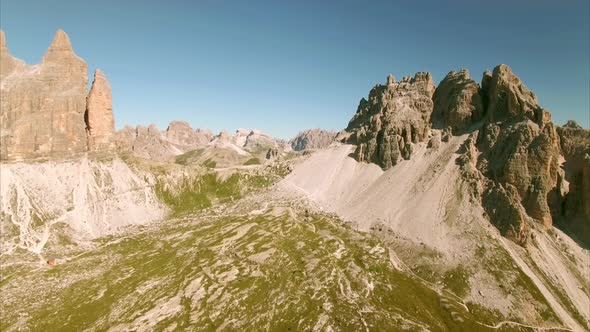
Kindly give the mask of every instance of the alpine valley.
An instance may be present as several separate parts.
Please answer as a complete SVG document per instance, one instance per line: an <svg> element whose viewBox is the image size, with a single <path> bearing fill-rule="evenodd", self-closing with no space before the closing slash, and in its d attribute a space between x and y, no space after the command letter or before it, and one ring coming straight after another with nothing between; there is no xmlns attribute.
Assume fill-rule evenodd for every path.
<svg viewBox="0 0 590 332"><path fill-rule="evenodd" d="M251 128L216 134L207 129L194 129L185 121L173 121L167 128L126 126L116 132L109 74L96 69L89 88L88 64L75 53L67 34L59 29L41 62L32 66L11 55L4 32L0 33L0 331L579 331L590 331L590 132L571 120L562 126L552 122L551 115L510 67L502 63L475 80L466 68L450 72L436 85L430 72L419 72L398 80L392 75L374 86L360 102L347 127L338 132L319 129L304 130L288 142Z"/></svg>

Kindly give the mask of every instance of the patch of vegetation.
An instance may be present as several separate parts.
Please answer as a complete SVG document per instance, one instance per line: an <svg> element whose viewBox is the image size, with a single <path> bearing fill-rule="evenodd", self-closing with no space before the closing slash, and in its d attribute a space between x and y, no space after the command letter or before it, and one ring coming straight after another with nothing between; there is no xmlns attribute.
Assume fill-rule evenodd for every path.
<svg viewBox="0 0 590 332"><path fill-rule="evenodd" d="M487 308L477 303L471 302L467 302L466 305L469 309L469 312L478 318L480 322L490 325L493 325L505 319L503 315L497 310Z"/></svg>
<svg viewBox="0 0 590 332"><path fill-rule="evenodd" d="M176 163L181 165L185 165L185 166L189 164L194 160L198 159L202 154L204 149L199 149L190 151L176 157L175 161Z"/></svg>
<svg viewBox="0 0 590 332"><path fill-rule="evenodd" d="M436 331L484 331L489 330L474 322L489 313L482 311L467 312L451 299L444 298L421 282L392 267L386 250L372 250L385 245L375 236L354 231L329 218L312 214L309 222L297 222L287 214L280 216L265 215L256 217L205 217L161 224L127 237L114 237L96 249L60 265L39 270L7 281L2 290L8 292L0 330L20 329L41 331L58 330L68 331L117 329L144 330L249 330L252 326L271 331L307 331L323 320L322 330L354 331L368 329L374 331L417 330L426 329Z"/></svg>
<svg viewBox="0 0 590 332"><path fill-rule="evenodd" d="M203 166L204 166L208 168L215 168L217 166L217 162L213 160L209 159L208 159L203 162Z"/></svg>
<svg viewBox="0 0 590 332"><path fill-rule="evenodd" d="M247 160L244 164L245 165L260 165L261 163L260 159L255 157L253 158L251 158Z"/></svg>
<svg viewBox="0 0 590 332"><path fill-rule="evenodd" d="M469 273L463 265L459 265L452 269L447 271L444 275L442 280L444 284L450 291L459 296L462 297L466 296L470 288L469 281Z"/></svg>
<svg viewBox="0 0 590 332"><path fill-rule="evenodd" d="M196 211L210 207L216 203L223 203L235 200L241 198L246 191L266 187L274 182L270 177L237 173L232 174L229 178L221 180L214 172L197 177L184 179L178 183L174 184L169 183L166 179L158 180L154 188L157 197L171 209L175 217L191 211Z"/></svg>

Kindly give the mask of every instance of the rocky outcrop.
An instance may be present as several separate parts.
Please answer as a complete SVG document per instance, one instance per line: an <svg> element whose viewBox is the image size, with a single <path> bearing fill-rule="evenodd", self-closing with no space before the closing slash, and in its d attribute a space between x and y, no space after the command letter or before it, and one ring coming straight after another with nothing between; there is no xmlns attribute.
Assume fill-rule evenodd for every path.
<svg viewBox="0 0 590 332"><path fill-rule="evenodd" d="M267 160L272 160L276 159L279 155L279 152L277 148L269 148L265 156Z"/></svg>
<svg viewBox="0 0 590 332"><path fill-rule="evenodd" d="M112 98L110 85L105 75L98 69L94 72L94 78L87 101L86 113L85 117L88 140L88 149L91 151L107 151L112 149L114 145L115 124L112 109Z"/></svg>
<svg viewBox="0 0 590 332"><path fill-rule="evenodd" d="M590 182L590 133L573 122L568 122L563 128L551 123L551 114L540 106L536 97L506 65L498 65L492 72L485 71L480 85L471 79L467 70L451 71L435 90L430 74L419 73L413 78L404 78L399 84L390 74L385 85L377 85L371 91L368 99L362 99L346 130L338 135L338 140L357 145L354 154L357 160L375 163L387 170L403 159L410 159L415 144L423 142L430 149L438 150L440 146L449 142L452 136L472 131L457 161L465 178L473 189L474 197L480 200L490 219L503 234L524 245L528 240L532 221L550 228L556 223L564 224L590 245Z"/></svg>
<svg viewBox="0 0 590 332"><path fill-rule="evenodd" d="M317 128L319 129L313 129L300 132L290 141L291 148L295 151L301 151L311 149L321 149L329 146L335 139L337 133L333 131L329 131Z"/></svg>
<svg viewBox="0 0 590 332"><path fill-rule="evenodd" d="M482 92L486 105L485 123L479 132L477 145L481 154L476 168L490 181L486 187L483 197L483 204L494 223L505 233L523 245L527 238L527 223L534 220L548 227L552 226L557 214L561 213L567 189L566 180L568 171L561 167L563 159L561 141L557 126L552 123L550 113L540 106L535 96L506 65L498 65L490 76L489 72L485 72L482 83Z"/></svg>
<svg viewBox="0 0 590 332"><path fill-rule="evenodd" d="M553 215L554 219L560 220L562 224L578 237L579 240L585 241L587 246L590 247L590 130L584 129L573 121L569 121L562 127L557 127L557 131L560 137L561 149L563 155L562 166L563 172L560 174L558 186L555 191L555 195L559 197L561 204L556 206L553 210Z"/></svg>
<svg viewBox="0 0 590 332"><path fill-rule="evenodd" d="M4 31L0 30L0 80L2 80L7 76L14 72L20 71L25 65L24 61L18 59L12 56L9 52Z"/></svg>
<svg viewBox="0 0 590 332"><path fill-rule="evenodd" d="M431 127L431 117L433 110L433 96L435 87L430 73L421 72L412 77L405 77L398 83L391 74L387 80L387 84L375 86L370 92L368 100L363 98L360 102L356 113L351 120L346 130L351 135L344 141L357 145L354 155L357 160L375 163L386 169L395 165L402 159L409 159L412 153L414 144L425 141L428 137Z"/></svg>
<svg viewBox="0 0 590 332"><path fill-rule="evenodd" d="M483 118L484 109L482 99L479 93L480 87L478 83L471 79L467 69L463 69L458 72L452 71L441 81L434 94L433 128L443 128L450 127L453 133L460 133L464 132Z"/></svg>
<svg viewBox="0 0 590 332"><path fill-rule="evenodd" d="M489 72L485 73L482 81L483 91L487 105L486 109L487 117L487 121L491 123L498 122L508 122L521 121L525 119L529 119L540 125L550 122L551 118L550 113L545 110L539 105L536 97L522 82L512 71L507 65L502 64L495 67L490 77Z"/></svg>
<svg viewBox="0 0 590 332"><path fill-rule="evenodd" d="M40 64L28 65L12 56L8 51L4 33L0 34L0 130L0 160L18 160L42 158L58 158L67 157L86 152L90 146L104 146L112 129L108 120L104 126L100 124L104 118L113 118L110 103L110 89L106 80L99 77L96 81L97 85L89 97L88 88L88 65L74 53L68 35L59 29ZM84 118L89 106L92 111L92 117L97 130L90 145L87 135L87 124ZM86 104L89 99L91 105Z"/></svg>
<svg viewBox="0 0 590 332"><path fill-rule="evenodd" d="M116 134L116 142L118 149L122 152L128 152L137 157L159 161L169 161L177 155L184 153L175 147L167 141L165 137L154 124L153 124L147 127L139 125L135 128L128 126L125 127Z"/></svg>

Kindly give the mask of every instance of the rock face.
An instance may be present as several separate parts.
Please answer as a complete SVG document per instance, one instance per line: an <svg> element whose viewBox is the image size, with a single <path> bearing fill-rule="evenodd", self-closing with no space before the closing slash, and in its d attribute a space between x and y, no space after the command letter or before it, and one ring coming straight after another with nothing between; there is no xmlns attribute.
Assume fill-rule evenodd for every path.
<svg viewBox="0 0 590 332"><path fill-rule="evenodd" d="M88 147L90 151L98 151L111 150L114 144L113 139L115 132L115 125L112 110L112 100L110 84L103 73L97 69L94 74L94 80L88 96L86 114L85 119L87 124L86 128L88 136Z"/></svg>
<svg viewBox="0 0 590 332"><path fill-rule="evenodd" d="M560 166L560 142L555 125L550 122L550 114L539 105L535 96L506 65L500 65L495 68L491 77L484 73L483 93L487 102L486 113L486 122L480 131L478 139L478 148L482 153L479 159L478 168L493 184L488 187L483 200L484 205L502 232L509 235L522 244L526 241L527 216L541 223L547 227L551 227L553 222L551 209L561 205L554 189L563 175ZM510 214L509 219L492 211L521 211ZM499 199L506 196L510 199Z"/></svg>
<svg viewBox="0 0 590 332"><path fill-rule="evenodd" d="M536 96L532 93L512 71L508 66L503 64L495 67L490 78L489 73L485 73L482 84L487 104L486 111L489 123L495 122L518 121L523 120L527 118L541 125L550 122L550 113L539 106Z"/></svg>
<svg viewBox="0 0 590 332"><path fill-rule="evenodd" d="M90 107L97 116L93 119L112 117L112 111L110 106L110 90L107 97L108 83L104 77L96 79L97 85L92 96L88 97L88 71L86 63L74 53L69 38L65 32L58 30L40 64L29 65L11 56L8 50L4 33L1 34L0 49L1 72L0 77L0 124L1 133L0 140L0 160L18 160L40 158L54 158L67 157L86 152L89 147L86 128L85 115L88 108L87 98L93 103ZM93 141L98 140L99 146L103 146L109 136L105 126L99 125L101 121L97 120L97 131Z"/></svg>
<svg viewBox="0 0 590 332"><path fill-rule="evenodd" d="M20 71L25 65L24 61L18 59L12 56L9 52L6 41L5 33L0 29L0 79L4 80L3 79L10 74L14 72Z"/></svg>
<svg viewBox="0 0 590 332"><path fill-rule="evenodd" d="M295 151L301 151L311 149L321 149L326 147L330 145L335 139L337 133L333 131L329 131L317 128L319 129L313 129L300 132L290 141L291 148Z"/></svg>
<svg viewBox="0 0 590 332"><path fill-rule="evenodd" d="M430 73L419 72L413 78L404 77L400 82L396 82L392 75L388 77L386 85L377 85L370 92L368 100L361 99L356 113L345 130L351 134L345 141L357 145L354 155L358 160L375 163L386 169L396 165L400 159L409 159L413 150L413 144L425 141L428 137L431 127L431 117L433 110L433 96L435 87Z"/></svg>
<svg viewBox="0 0 590 332"><path fill-rule="evenodd" d="M569 121L563 128L551 123L551 114L540 106L536 97L506 65L498 65L492 72L485 71L480 85L471 79L467 70L451 71L435 90L430 74L418 73L413 79L405 78L398 84L393 76L388 76L386 85L377 85L370 92L368 100L362 98L356 113L343 133L338 136L339 140L356 145L354 156L360 161L376 163L384 169L394 166L399 160L411 158L414 145L419 143L436 150L453 136L472 130L457 164L461 167L466 180L471 183L475 197L480 200L490 219L503 234L522 244L526 244L533 221L551 228L555 222L569 229L590 247L590 176L590 132Z"/></svg>
<svg viewBox="0 0 590 332"><path fill-rule="evenodd" d="M479 93L480 89L479 84L471 79L469 73L465 68L458 72L452 71L441 81L435 92L434 97L433 127L445 128L449 126L454 133L461 133L467 130L471 126L481 120L483 116L484 110L482 99Z"/></svg>
<svg viewBox="0 0 590 332"><path fill-rule="evenodd" d="M265 156L267 160L272 160L276 159L279 155L279 153L278 149L274 148L269 148Z"/></svg>
<svg viewBox="0 0 590 332"><path fill-rule="evenodd" d="M560 137L561 149L563 156L563 172L559 174L558 183L555 193L561 200L561 205L558 205L553 211L553 215L554 219L560 220L572 233L577 234L578 239L586 242L587 247L590 247L590 130L586 130L573 121L569 121L562 127L558 127L557 131Z"/></svg>

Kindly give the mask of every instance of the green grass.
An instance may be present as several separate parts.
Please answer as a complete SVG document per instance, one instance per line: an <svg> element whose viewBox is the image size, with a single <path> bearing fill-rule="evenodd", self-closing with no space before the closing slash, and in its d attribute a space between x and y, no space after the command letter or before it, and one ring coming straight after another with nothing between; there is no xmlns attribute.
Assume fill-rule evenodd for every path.
<svg viewBox="0 0 590 332"><path fill-rule="evenodd" d="M245 192L270 186L275 180L269 176L254 175L238 173L234 173L228 178L223 180L219 179L215 173L211 172L197 177L189 177L184 179L175 185L171 185L168 179L158 180L154 188L157 197L171 209L174 216L179 216L185 213L199 210L210 207L214 204L223 203L239 199L243 196Z"/></svg>
<svg viewBox="0 0 590 332"><path fill-rule="evenodd" d="M443 282L446 288L447 288L452 292L460 297L466 296L470 288L469 281L469 276L470 274L463 265L460 265L446 272L443 277Z"/></svg>
<svg viewBox="0 0 590 332"><path fill-rule="evenodd" d="M209 159L207 159L203 162L203 166L207 167L208 168L215 168L217 166L217 162L213 160Z"/></svg>
<svg viewBox="0 0 590 332"><path fill-rule="evenodd" d="M247 160L244 164L245 165L260 165L261 163L260 159L255 157L253 158L251 158Z"/></svg>
<svg viewBox="0 0 590 332"><path fill-rule="evenodd" d="M370 249L385 245L373 235L356 232L341 225L332 219L315 215L310 222L298 222L287 216L264 216L253 218L238 216L218 218L208 217L161 223L127 238L110 237L111 244L87 253L64 264L11 278L2 285L2 296L11 301L3 302L3 319L0 323L1 331L18 326L26 330L52 331L65 330L102 330L127 324L129 329L138 329L143 323L146 330L161 331L166 329L187 330L216 330L226 323L225 330L247 330L255 326L260 330L279 331L310 331L324 315L327 324L340 331L359 330L386 331L396 330L405 324L413 330L411 321L436 331L485 331L473 321L479 314L468 313L451 301L449 308L442 307L439 295L418 281L391 267L387 252ZM140 318L150 311L155 312L152 325ZM450 316L452 311L459 313L464 321L459 323ZM265 252L269 253L265 260L256 257Z"/></svg>
<svg viewBox="0 0 590 332"><path fill-rule="evenodd" d="M191 161L198 159L202 154L204 149L196 149L198 150L193 150L185 153L176 157L175 160L176 163L181 165L185 165L185 166L191 163Z"/></svg>

